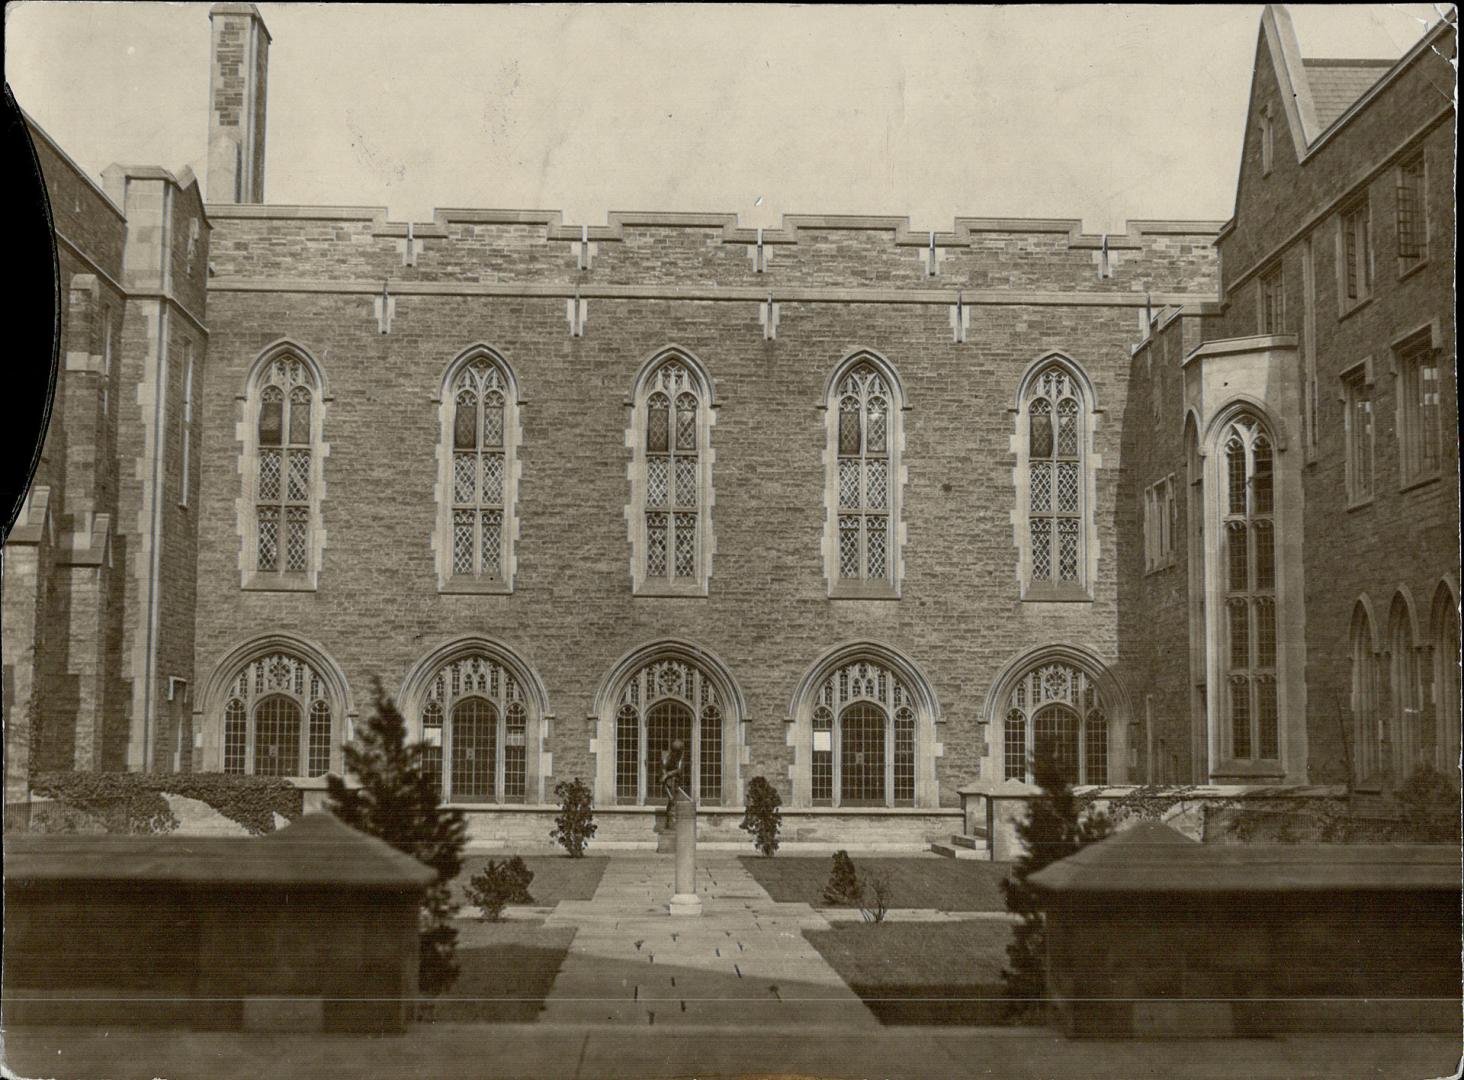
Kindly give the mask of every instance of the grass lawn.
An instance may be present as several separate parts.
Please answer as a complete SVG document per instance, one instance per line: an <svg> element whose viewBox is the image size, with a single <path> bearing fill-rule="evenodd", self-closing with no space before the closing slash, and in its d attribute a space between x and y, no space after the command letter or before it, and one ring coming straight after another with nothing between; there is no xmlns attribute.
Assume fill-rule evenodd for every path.
<svg viewBox="0 0 1464 1080"><path fill-rule="evenodd" d="M892 887L891 906L902 908L931 908L944 911L1000 911L1006 909L999 882L1008 874L1007 866L976 860L890 856L853 856L855 870L860 876L887 873ZM831 856L776 856L772 858L741 856L741 863L776 902L806 902L815 907L828 907L822 895L833 865Z"/></svg>
<svg viewBox="0 0 1464 1080"><path fill-rule="evenodd" d="M828 930L805 930L805 936L884 1025L996 1025L1006 1023L1001 972L1007 960L1005 949L1012 933L1007 924L965 921L952 923L915 923L851 924Z"/></svg>
<svg viewBox="0 0 1464 1080"><path fill-rule="evenodd" d="M517 1023L534 1021L566 955L576 930L571 927L545 928L541 923L528 921L487 923L474 919L456 920L459 936L455 954L460 971L454 986L429 1006L431 1022L474 1023Z"/></svg>
<svg viewBox="0 0 1464 1080"><path fill-rule="evenodd" d="M524 862L534 875L528 890L536 906L550 906L562 900L592 900L608 860L606 856L586 856L576 859L563 855L525 855ZM465 903L464 889L472 876L481 871L489 860L504 861L513 856L511 852L468 856L464 861L462 873L451 883L455 899Z"/></svg>

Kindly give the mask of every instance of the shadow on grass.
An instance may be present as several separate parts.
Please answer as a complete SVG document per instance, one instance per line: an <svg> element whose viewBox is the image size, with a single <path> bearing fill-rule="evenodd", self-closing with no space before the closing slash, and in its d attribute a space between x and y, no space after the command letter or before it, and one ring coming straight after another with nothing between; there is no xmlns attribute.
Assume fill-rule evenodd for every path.
<svg viewBox="0 0 1464 1080"><path fill-rule="evenodd" d="M459 938L456 956L460 974L452 987L442 996L423 1002L418 1018L426 1022L473 1023L519 1023L535 1021L568 952L576 930L569 927L545 928L542 923L525 921L493 923L458 920Z"/></svg>
<svg viewBox="0 0 1464 1080"><path fill-rule="evenodd" d="M552 906L562 900L589 900L593 898L608 862L606 856L585 856L580 858L552 855L523 855L524 863L535 876L528 888L536 906ZM471 855L465 858L462 871L451 883L454 898L460 903L466 903L465 889L472 876L480 872L490 860L502 862L513 857L513 852Z"/></svg>
<svg viewBox="0 0 1464 1080"><path fill-rule="evenodd" d="M1003 911L1006 905L999 885L1009 872L1008 865L974 860L954 860L935 857L854 855L855 870L864 879L887 874L892 889L891 906L902 908L927 908L945 911ZM822 896L833 865L829 856L782 856L771 858L740 856L740 863L777 902L805 902L816 908L828 907Z"/></svg>

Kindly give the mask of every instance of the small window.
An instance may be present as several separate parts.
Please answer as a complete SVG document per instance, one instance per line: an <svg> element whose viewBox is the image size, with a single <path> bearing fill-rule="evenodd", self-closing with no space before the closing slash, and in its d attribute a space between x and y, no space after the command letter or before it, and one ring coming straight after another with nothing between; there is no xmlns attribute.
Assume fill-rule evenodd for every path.
<svg viewBox="0 0 1464 1080"><path fill-rule="evenodd" d="M1274 162L1274 130L1273 109L1268 104L1262 112L1260 118L1262 175L1269 175L1273 168Z"/></svg>
<svg viewBox="0 0 1464 1080"><path fill-rule="evenodd" d="M1439 475L1442 450L1441 391L1442 374L1438 351L1434 348L1428 333L1412 339L1399 350L1397 363L1399 403L1399 425L1401 480L1406 485Z"/></svg>
<svg viewBox="0 0 1464 1080"><path fill-rule="evenodd" d="M1144 498L1144 525L1146 572L1152 572L1170 567L1174 561L1174 536L1177 525L1177 505L1175 499L1174 477L1171 475L1145 489Z"/></svg>
<svg viewBox="0 0 1464 1080"><path fill-rule="evenodd" d="M1370 236L1370 214L1366 199L1352 204L1341 213L1339 244L1340 309L1343 314L1370 297L1372 292L1372 266Z"/></svg>
<svg viewBox="0 0 1464 1080"><path fill-rule="evenodd" d="M1366 502L1373 497L1374 467L1374 429L1372 387L1368 380L1365 366L1360 366L1343 376L1347 457L1346 464L1346 475L1349 503L1356 504Z"/></svg>
<svg viewBox="0 0 1464 1080"><path fill-rule="evenodd" d="M184 341L184 357L185 371L182 402L180 439L181 445L181 473L179 502L182 507L188 507L190 499L191 473L191 441L193 414L194 353L192 341Z"/></svg>
<svg viewBox="0 0 1464 1080"><path fill-rule="evenodd" d="M1259 281L1260 303L1260 333L1267 335L1274 335L1286 333L1284 282L1281 265L1279 263L1260 276Z"/></svg>
<svg viewBox="0 0 1464 1080"><path fill-rule="evenodd" d="M1411 156L1399 165L1397 173L1397 255L1402 273L1422 263L1427 258L1427 225L1424 158L1421 152Z"/></svg>

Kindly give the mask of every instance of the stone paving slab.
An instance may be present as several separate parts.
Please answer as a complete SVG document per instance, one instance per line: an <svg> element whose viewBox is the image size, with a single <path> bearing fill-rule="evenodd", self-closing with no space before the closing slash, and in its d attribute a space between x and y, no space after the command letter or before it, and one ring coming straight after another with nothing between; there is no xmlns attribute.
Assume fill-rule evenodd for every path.
<svg viewBox="0 0 1464 1080"><path fill-rule="evenodd" d="M671 856L637 855L612 859L592 900L560 902L544 926L574 926L576 936L539 1016L542 1023L716 1024L741 1025L828 1023L868 1029L879 1027L875 1017L803 936L804 929L829 929L829 922L807 904L774 902L735 858L710 856L698 868L696 888L704 909L700 917L671 917L665 908L673 890L674 862Z"/></svg>

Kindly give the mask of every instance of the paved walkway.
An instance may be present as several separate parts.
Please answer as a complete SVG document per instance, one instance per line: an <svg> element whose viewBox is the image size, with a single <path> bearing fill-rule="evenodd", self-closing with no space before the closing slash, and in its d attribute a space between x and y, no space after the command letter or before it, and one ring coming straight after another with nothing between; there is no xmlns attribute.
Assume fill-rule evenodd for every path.
<svg viewBox="0 0 1464 1080"><path fill-rule="evenodd" d="M803 936L803 929L828 929L828 920L805 903L776 903L733 856L710 854L699 859L696 887L704 908L702 917L671 918L665 910L675 878L673 856L636 853L611 858L592 901L560 901L545 926L573 926L578 930L538 1020L545 1024L715 1025L754 1028L768 1025L835 1024L856 1029L879 1029L878 1021Z"/></svg>

